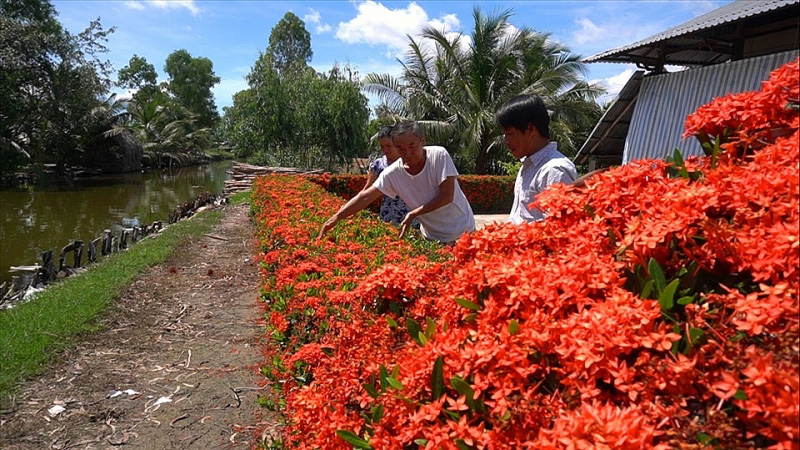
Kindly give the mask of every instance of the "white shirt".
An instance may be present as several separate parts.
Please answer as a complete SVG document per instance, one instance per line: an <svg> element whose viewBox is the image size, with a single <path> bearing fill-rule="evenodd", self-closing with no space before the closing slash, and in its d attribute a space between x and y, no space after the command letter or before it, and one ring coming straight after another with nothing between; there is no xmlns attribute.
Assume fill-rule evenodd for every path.
<svg viewBox="0 0 800 450"><path fill-rule="evenodd" d="M373 185L385 195L392 197L399 196L411 211L427 203L439 193L439 186L447 177L458 176L457 170L445 148L437 146L425 146L425 163L422 170L416 175L409 174L405 169L401 158L382 171ZM462 233L474 231L475 224L472 210L456 179L453 201L435 210L418 216L421 225L420 230L426 239L448 242L454 242Z"/></svg>
<svg viewBox="0 0 800 450"><path fill-rule="evenodd" d="M516 179L514 191L514 200L510 215L510 221L515 224L542 220L547 216L537 208L530 209L529 205L536 199L537 195L553 184L558 183L570 184L576 180L577 172L573 163L557 150L556 142L551 142L532 155L524 158L519 172Z"/></svg>

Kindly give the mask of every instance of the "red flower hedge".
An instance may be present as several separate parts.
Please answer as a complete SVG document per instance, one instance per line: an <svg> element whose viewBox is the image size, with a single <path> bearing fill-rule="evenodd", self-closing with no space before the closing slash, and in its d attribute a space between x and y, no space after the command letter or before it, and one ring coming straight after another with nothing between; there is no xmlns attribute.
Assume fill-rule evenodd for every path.
<svg viewBox="0 0 800 450"><path fill-rule="evenodd" d="M497 225L462 237L451 252L416 241L397 241L385 226L370 218L350 221L322 243L312 239L321 222L342 203L300 180L276 177L259 179L253 197L261 232L271 333L283 350L268 353L264 373L281 385L287 422L283 443L290 448L667 448L696 446L798 448L800 413L799 357L800 353L800 153L796 110L786 110L786 103L797 103L798 61L775 71L760 93L736 94L742 104L758 106L759 111L730 112L738 105L701 108L686 121L691 133L721 133L719 143L702 159L636 162L598 174L583 189L560 185L539 196L539 206L550 212L548 220L523 226Z"/></svg>
<svg viewBox="0 0 800 450"><path fill-rule="evenodd" d="M496 176L462 175L459 178L459 184L474 211L483 213L494 212L510 212L513 201L515 176ZM338 175L324 174L311 176L308 178L320 185L328 191L336 194L348 200L354 196L363 188L367 179L367 175ZM374 204L376 211L379 203Z"/></svg>

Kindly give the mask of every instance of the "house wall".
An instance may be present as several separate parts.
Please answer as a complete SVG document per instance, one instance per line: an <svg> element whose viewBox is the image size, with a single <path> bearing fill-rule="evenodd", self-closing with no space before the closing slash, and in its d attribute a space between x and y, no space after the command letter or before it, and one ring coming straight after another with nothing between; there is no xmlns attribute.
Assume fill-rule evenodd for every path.
<svg viewBox="0 0 800 450"><path fill-rule="evenodd" d="M624 148L623 164L640 159L663 159L673 154L675 148L679 148L684 156L702 155L702 149L694 137L681 140L686 117L700 106L707 103L714 98L732 93L758 90L771 71L784 64L797 58L800 53L796 50L705 67L646 77L642 82Z"/></svg>

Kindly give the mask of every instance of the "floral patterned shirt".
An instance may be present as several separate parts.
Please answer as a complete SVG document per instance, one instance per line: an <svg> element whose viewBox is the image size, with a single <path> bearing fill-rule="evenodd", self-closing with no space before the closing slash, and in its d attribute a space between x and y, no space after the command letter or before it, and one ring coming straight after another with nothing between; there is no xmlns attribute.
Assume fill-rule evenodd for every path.
<svg viewBox="0 0 800 450"><path fill-rule="evenodd" d="M379 216L383 221L392 223L398 225L402 222L406 215L409 211L407 206L399 196L394 197L394 198L384 195L380 207ZM385 155L371 162L368 170L378 176L388 165Z"/></svg>

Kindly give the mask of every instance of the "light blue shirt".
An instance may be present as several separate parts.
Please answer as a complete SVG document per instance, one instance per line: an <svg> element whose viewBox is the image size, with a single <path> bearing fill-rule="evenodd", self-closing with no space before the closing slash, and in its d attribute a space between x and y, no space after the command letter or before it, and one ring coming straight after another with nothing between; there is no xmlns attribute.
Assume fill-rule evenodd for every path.
<svg viewBox="0 0 800 450"><path fill-rule="evenodd" d="M561 183L570 184L576 180L577 172L573 163L557 150L556 142L551 142L540 150L522 160L522 166L517 176L514 191L514 201L510 215L510 221L516 224L543 220L546 216L539 208L529 208L530 203L534 201L539 194L554 183Z"/></svg>

